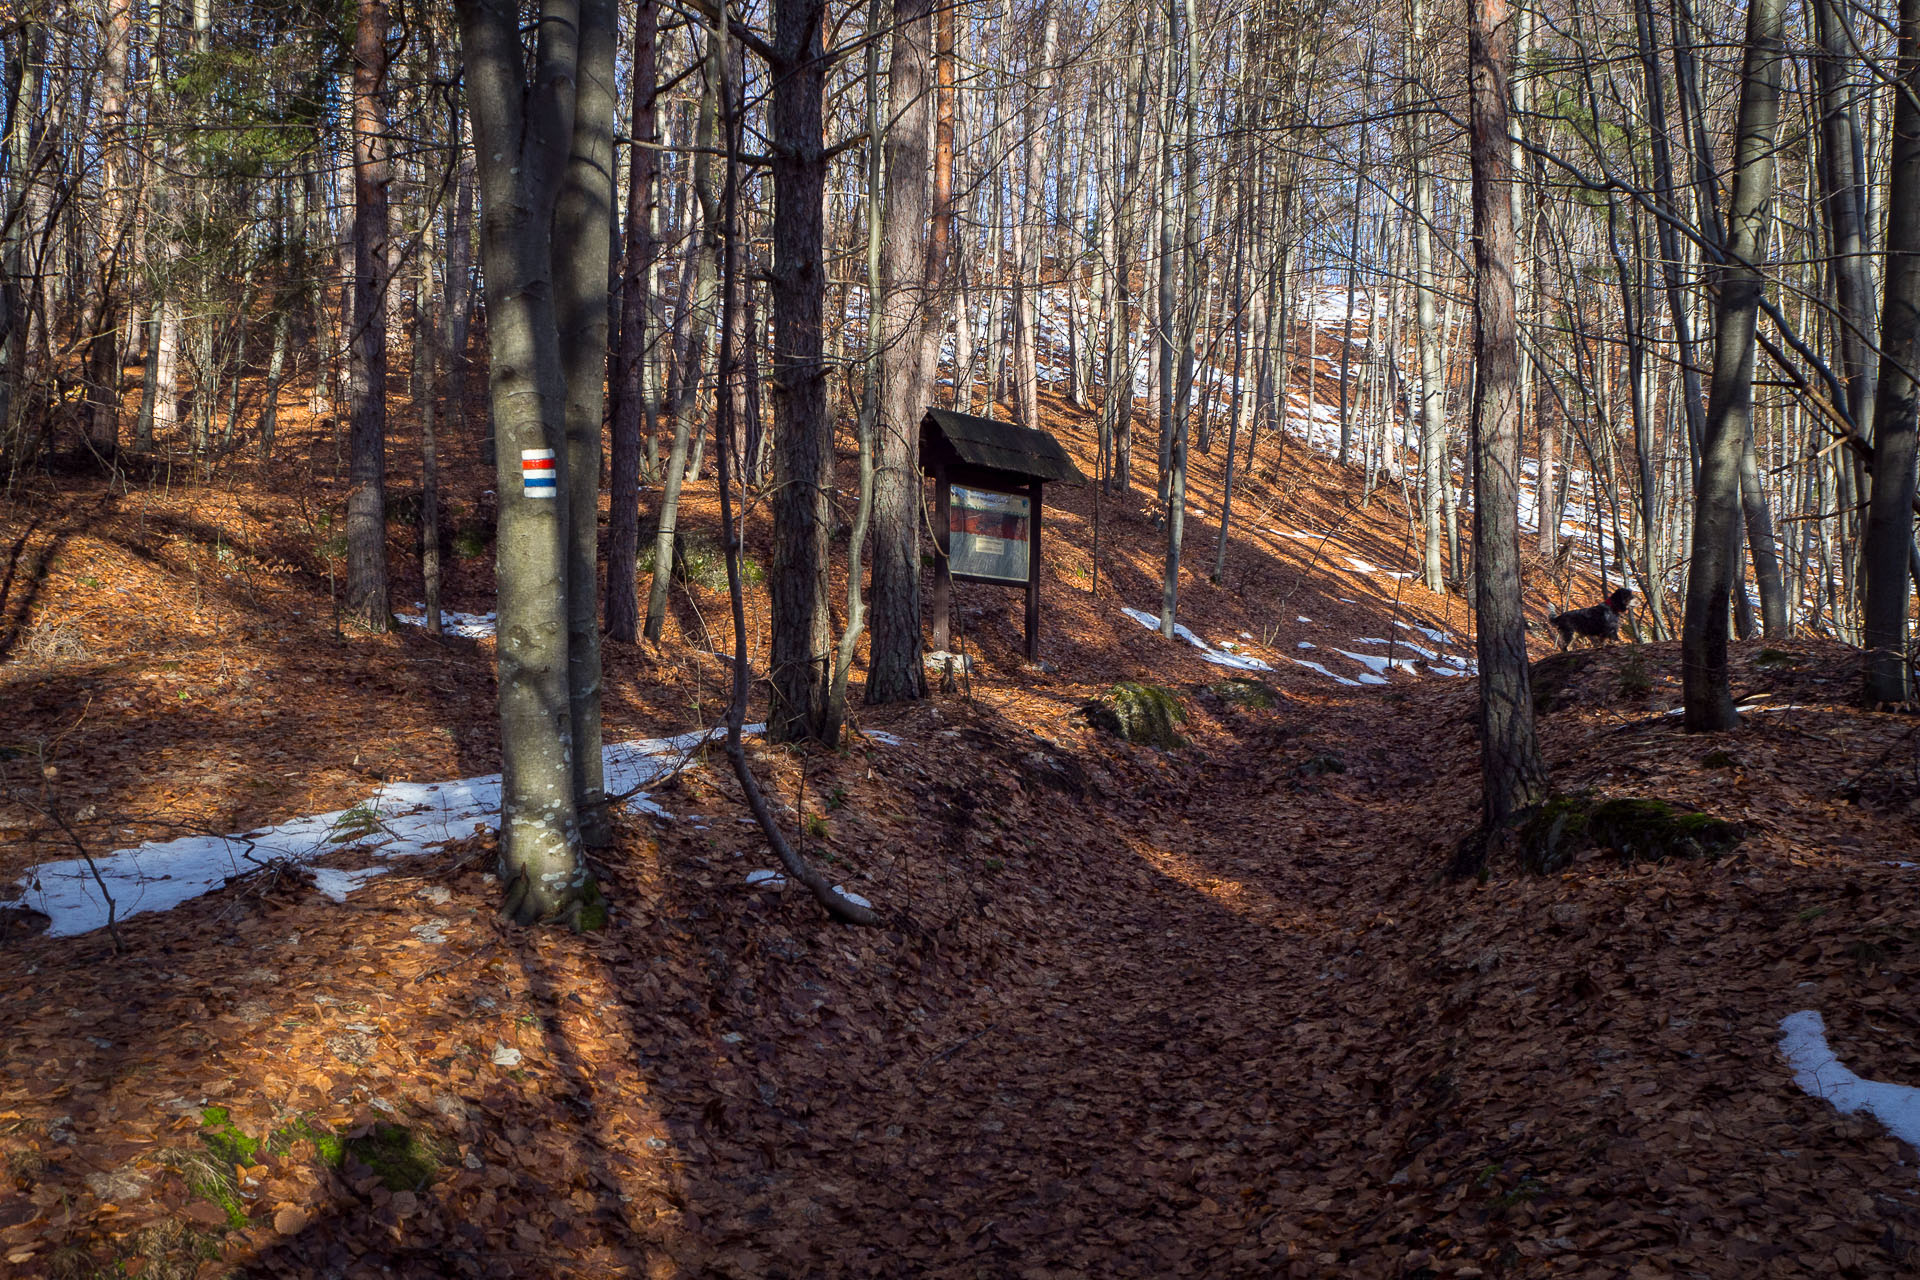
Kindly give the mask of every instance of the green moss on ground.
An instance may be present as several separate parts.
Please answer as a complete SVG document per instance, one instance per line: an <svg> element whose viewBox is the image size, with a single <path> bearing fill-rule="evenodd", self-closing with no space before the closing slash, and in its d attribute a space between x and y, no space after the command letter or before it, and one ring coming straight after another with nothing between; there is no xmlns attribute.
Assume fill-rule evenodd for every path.
<svg viewBox="0 0 1920 1280"><path fill-rule="evenodd" d="M1162 687L1133 681L1124 681L1113 686L1108 693L1086 705L1085 712L1088 721L1095 727L1138 744L1170 749L1188 745L1176 726L1187 719L1185 708L1172 692Z"/></svg>
<svg viewBox="0 0 1920 1280"><path fill-rule="evenodd" d="M1251 710L1271 710L1279 704L1279 694L1275 688L1263 681L1248 677L1234 677L1221 680L1205 687L1206 692L1228 703Z"/></svg>
<svg viewBox="0 0 1920 1280"><path fill-rule="evenodd" d="M345 1144L345 1153L372 1171L384 1186L393 1191L418 1191L427 1186L439 1172L444 1162L440 1151L407 1127L398 1124L378 1123L360 1135L348 1138Z"/></svg>
<svg viewBox="0 0 1920 1280"><path fill-rule="evenodd" d="M1601 800L1582 794L1553 797L1536 807L1522 820L1517 831L1518 856L1523 869L1545 875L1563 870L1584 848L1608 849L1627 863L1718 857L1738 845L1745 835L1739 826L1708 814L1682 809L1662 800L1623 797Z"/></svg>

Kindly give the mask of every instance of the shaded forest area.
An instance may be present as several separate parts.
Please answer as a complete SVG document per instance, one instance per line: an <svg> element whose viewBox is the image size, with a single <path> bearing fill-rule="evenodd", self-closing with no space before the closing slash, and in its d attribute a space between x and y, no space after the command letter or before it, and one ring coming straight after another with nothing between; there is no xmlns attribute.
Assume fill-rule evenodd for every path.
<svg viewBox="0 0 1920 1280"><path fill-rule="evenodd" d="M0 550L0 1270L25 1276L1224 1275L1908 1275L1920 1252L1919 738L1913 714L1914 459L1920 336L1920 2L1583 0L1541 5L867 0L38 4L0 16ZM962 578L931 651L945 496L921 477L929 406L1047 433L1087 482L1045 486L1039 660L1028 660L1020 592Z"/></svg>

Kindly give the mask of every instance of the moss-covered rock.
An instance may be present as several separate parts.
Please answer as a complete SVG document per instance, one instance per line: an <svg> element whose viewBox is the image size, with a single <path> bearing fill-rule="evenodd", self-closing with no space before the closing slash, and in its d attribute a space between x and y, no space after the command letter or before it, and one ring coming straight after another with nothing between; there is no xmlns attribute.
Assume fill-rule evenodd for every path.
<svg viewBox="0 0 1920 1280"><path fill-rule="evenodd" d="M1270 710L1277 706L1279 701L1278 691L1271 685L1263 681L1249 677L1232 677L1204 686L1205 693L1230 704L1250 710Z"/></svg>
<svg viewBox="0 0 1920 1280"><path fill-rule="evenodd" d="M1600 801L1589 795L1555 796L1537 806L1519 824L1515 841L1522 869L1548 875L1563 869L1585 848L1605 848L1627 862L1656 862L1675 858L1692 859L1717 857L1738 845L1746 833L1737 825L1704 813L1682 809L1662 800L1620 797Z"/></svg>
<svg viewBox="0 0 1920 1280"><path fill-rule="evenodd" d="M1184 706L1172 692L1162 687L1135 681L1124 681L1113 686L1108 693L1086 705L1084 714L1093 726L1135 743L1169 749L1186 745L1186 740L1175 727L1188 718Z"/></svg>

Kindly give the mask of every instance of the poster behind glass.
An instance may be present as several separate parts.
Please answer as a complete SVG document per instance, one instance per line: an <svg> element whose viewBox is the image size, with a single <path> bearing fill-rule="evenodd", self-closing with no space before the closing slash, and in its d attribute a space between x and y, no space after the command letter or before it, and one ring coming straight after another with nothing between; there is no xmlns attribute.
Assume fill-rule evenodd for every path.
<svg viewBox="0 0 1920 1280"><path fill-rule="evenodd" d="M1029 497L957 485L951 485L950 569L957 574L1025 584L1029 576L1029 559L1031 504Z"/></svg>

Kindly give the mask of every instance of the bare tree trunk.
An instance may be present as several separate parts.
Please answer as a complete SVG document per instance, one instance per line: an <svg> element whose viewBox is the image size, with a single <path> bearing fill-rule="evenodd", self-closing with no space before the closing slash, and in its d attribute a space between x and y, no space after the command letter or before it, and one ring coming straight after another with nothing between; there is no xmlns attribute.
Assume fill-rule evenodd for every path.
<svg viewBox="0 0 1920 1280"><path fill-rule="evenodd" d="M771 623L769 739L780 742L821 736L825 730L830 640L827 587L830 521L831 425L827 411L822 336L823 290L822 217L826 162L822 141L822 109L826 63L821 43L826 0L773 0L774 52L769 122L773 148L773 258L775 491L772 506L774 541L770 574Z"/></svg>
<svg viewBox="0 0 1920 1280"><path fill-rule="evenodd" d="M632 644L639 630L637 597L638 493L642 435L653 433L647 379L652 272L657 250L652 231L657 161L656 52L659 0L645 0L636 8L633 42L632 118L624 250L621 278L619 344L614 358L610 431L611 467L605 622L610 638Z"/></svg>
<svg viewBox="0 0 1920 1280"><path fill-rule="evenodd" d="M1513 265L1515 255L1507 99L1513 40L1513 14L1506 0L1469 0L1470 122L1475 269L1475 380L1471 422L1475 508L1472 535L1479 676L1478 716L1482 771L1482 824L1490 832L1543 799L1549 779L1536 742L1525 637L1525 616L1519 561L1518 497L1520 460L1519 369Z"/></svg>
<svg viewBox="0 0 1920 1280"><path fill-rule="evenodd" d="M389 281L387 188L390 180L384 99L386 91L388 19L387 0L358 0L353 87L353 167L354 203L352 321L349 354L351 416L350 483L346 517L347 561L346 614L371 632L382 633L391 627L386 554L385 483L385 395L388 366L386 299ZM196 394L196 418L208 400L203 390Z"/></svg>
<svg viewBox="0 0 1920 1280"><path fill-rule="evenodd" d="M705 80L695 128L692 187L700 212L700 239L690 262L695 277L692 304L681 319L684 346L680 349L672 409L673 431L656 526L653 568L643 634L653 642L662 638L674 560L679 503L688 467L690 441L699 406L700 380L712 326L720 243L719 202L716 197L711 154L722 96L727 90L726 27L718 21L707 36Z"/></svg>
<svg viewBox="0 0 1920 1280"><path fill-rule="evenodd" d="M617 99L615 80L616 0L579 0L574 119L569 154L555 206L552 246L556 329L566 386L565 410L567 534L566 600L569 709L573 747L572 780L582 839L590 848L608 845L612 839L603 783L602 670L598 621L598 520L611 264L608 225L613 199L613 128Z"/></svg>
<svg viewBox="0 0 1920 1280"><path fill-rule="evenodd" d="M1417 311L1417 341L1421 374L1421 432L1423 555L1423 579L1428 589L1437 593L1446 590L1441 550L1443 485L1451 484L1445 460L1445 400L1443 337L1438 313L1433 228L1436 200L1431 149L1431 127L1424 80L1416 80L1414 87L1422 100L1416 102L1412 125ZM1417 49L1425 40L1425 0L1412 0L1411 42Z"/></svg>
<svg viewBox="0 0 1920 1280"><path fill-rule="evenodd" d="M1763 269L1774 175L1773 151L1783 60L1783 0L1750 0L1728 219L1727 260L1717 269L1720 291L1714 364L1693 527L1693 546L1683 633L1684 727L1692 733L1734 728L1739 723L1728 683L1727 655L1730 601L1738 569L1741 455L1750 427L1756 314L1766 284Z"/></svg>
<svg viewBox="0 0 1920 1280"><path fill-rule="evenodd" d="M1913 695L1908 660L1907 624L1916 478L1916 413L1920 411L1920 392L1912 372L1920 362L1920 96L1920 0L1901 0L1886 244L1888 252L1881 332L1883 351L1878 388L1874 466L1863 561L1866 575L1865 642L1868 653L1865 694L1870 703L1908 701Z"/></svg>
<svg viewBox="0 0 1920 1280"><path fill-rule="evenodd" d="M458 0L467 94L474 120L481 191L492 407L499 440L497 481L500 509L497 550L499 689L503 773L500 871L505 897L502 913L519 924L553 920L581 928L596 924L600 891L581 852L570 714L568 643L568 505L559 497L566 485L566 373L559 345L553 291L554 212L574 136L580 7L575 0L544 0L532 68L524 65L517 0Z"/></svg>
<svg viewBox="0 0 1920 1280"><path fill-rule="evenodd" d="M952 191L954 88L952 10L940 8L936 69L937 89L931 102L926 88L932 0L896 0L890 84L895 120L887 135L888 190L881 264L883 347L873 571L873 635L865 699L872 704L925 697L921 612L919 426L931 390L943 311L945 267L953 218ZM927 138L930 116L935 130L933 184L929 192ZM931 194L933 222L923 239Z"/></svg>
<svg viewBox="0 0 1920 1280"><path fill-rule="evenodd" d="M1025 170L1022 196L1015 215L1015 275L1012 299L1012 372L1015 419L1022 426L1038 428L1037 331L1036 306L1041 272L1047 204L1043 178L1047 148L1044 122L1048 114L1059 22L1057 4L1048 4L1038 54L1030 72L1037 77L1025 114Z"/></svg>

